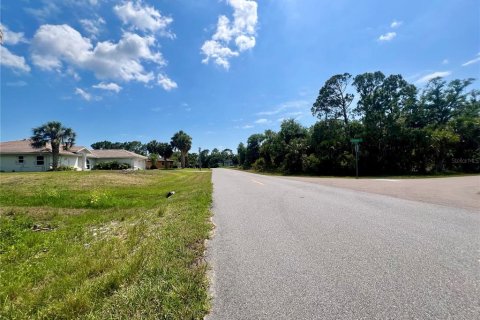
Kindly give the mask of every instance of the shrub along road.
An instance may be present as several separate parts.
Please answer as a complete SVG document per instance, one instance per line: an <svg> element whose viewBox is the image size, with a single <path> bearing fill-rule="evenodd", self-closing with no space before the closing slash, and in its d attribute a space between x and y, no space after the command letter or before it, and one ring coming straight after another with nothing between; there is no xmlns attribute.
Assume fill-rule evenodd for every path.
<svg viewBox="0 0 480 320"><path fill-rule="evenodd" d="M303 182L230 170L215 169L213 175L215 236L209 245L208 258L213 267L212 276L213 311L209 319L463 319L478 319L480 315L480 215L475 211L408 200Z"/></svg>

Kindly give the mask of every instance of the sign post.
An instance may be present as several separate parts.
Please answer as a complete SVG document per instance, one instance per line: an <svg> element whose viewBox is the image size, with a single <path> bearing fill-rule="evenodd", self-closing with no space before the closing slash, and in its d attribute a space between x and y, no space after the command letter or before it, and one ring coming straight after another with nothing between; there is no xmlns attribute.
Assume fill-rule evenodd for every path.
<svg viewBox="0 0 480 320"><path fill-rule="evenodd" d="M356 179L358 179L359 174L358 167L358 163L359 149L359 143L364 141L363 140L362 138L356 138L349 141L352 143L354 143L355 147L355 151L356 167Z"/></svg>

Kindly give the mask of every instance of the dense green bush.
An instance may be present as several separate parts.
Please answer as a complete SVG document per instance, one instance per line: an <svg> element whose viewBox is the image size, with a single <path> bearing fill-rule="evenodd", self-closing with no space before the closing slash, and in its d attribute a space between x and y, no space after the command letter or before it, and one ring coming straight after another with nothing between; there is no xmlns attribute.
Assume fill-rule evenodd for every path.
<svg viewBox="0 0 480 320"><path fill-rule="evenodd" d="M305 156L302 159L302 168L304 172L312 174L317 174L320 172L321 162L314 154L309 154L311 155Z"/></svg>
<svg viewBox="0 0 480 320"><path fill-rule="evenodd" d="M48 171L76 171L75 167L71 166L58 166L55 170L51 169Z"/></svg>
<svg viewBox="0 0 480 320"><path fill-rule="evenodd" d="M129 169L132 167L127 163L120 163L117 161L109 161L107 162L101 162L96 164L94 168L94 170L122 170Z"/></svg>
<svg viewBox="0 0 480 320"><path fill-rule="evenodd" d="M265 171L266 169L266 163L264 158L259 158L254 162L252 166L254 170L259 171Z"/></svg>

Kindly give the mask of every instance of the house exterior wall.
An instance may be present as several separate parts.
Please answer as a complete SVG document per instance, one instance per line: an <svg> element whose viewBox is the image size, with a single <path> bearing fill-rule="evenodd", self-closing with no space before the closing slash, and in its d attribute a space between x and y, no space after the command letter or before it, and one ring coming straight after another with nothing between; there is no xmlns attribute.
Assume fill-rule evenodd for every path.
<svg viewBox="0 0 480 320"><path fill-rule="evenodd" d="M52 156L49 154L0 154L0 171L9 172L37 172L46 171L51 168L52 160ZM60 155L59 158L59 166L69 166L73 167L77 170L82 170L81 161L81 157ZM44 165L37 165L37 156L44 156ZM19 160L19 156L23 156L23 164Z"/></svg>
<svg viewBox="0 0 480 320"><path fill-rule="evenodd" d="M62 156L60 156L59 159L59 164L57 165L62 166L73 167L77 170L82 170L82 167L80 159L82 159L80 157Z"/></svg>
<svg viewBox="0 0 480 320"><path fill-rule="evenodd" d="M51 154L47 153L32 153L18 154L0 153L0 171L9 172L36 172L47 171L51 168L52 160ZM98 163L103 162L116 161L120 163L127 163L133 168L137 170L139 169L144 170L146 166L146 160L144 159L134 157L128 158L103 158L99 159L91 156L88 151L84 152L80 151L78 154L72 155L60 155L58 165L72 167L80 171L92 169ZM42 165L37 165L37 156L44 156L44 161ZM90 164L90 168L87 168L87 158ZM23 157L23 162L20 161L19 157Z"/></svg>
<svg viewBox="0 0 480 320"><path fill-rule="evenodd" d="M49 155L44 155L44 165L37 165L37 155L28 154L20 155L0 154L0 171L11 172L31 172L44 171L48 170L51 160ZM23 156L23 163L19 163L19 156Z"/></svg>
<svg viewBox="0 0 480 320"><path fill-rule="evenodd" d="M146 160L144 159L135 158L133 168L136 169L145 170L146 166Z"/></svg>

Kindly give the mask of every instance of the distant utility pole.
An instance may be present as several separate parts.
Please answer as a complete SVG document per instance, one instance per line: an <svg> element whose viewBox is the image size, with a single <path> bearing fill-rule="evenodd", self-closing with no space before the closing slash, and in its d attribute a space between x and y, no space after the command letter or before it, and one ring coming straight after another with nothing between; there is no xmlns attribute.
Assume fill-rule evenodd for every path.
<svg viewBox="0 0 480 320"><path fill-rule="evenodd" d="M198 157L198 164L201 171L202 169L201 154L201 149L199 146Z"/></svg>
<svg viewBox="0 0 480 320"><path fill-rule="evenodd" d="M350 139L351 143L354 143L355 147L355 151L356 167L356 178L357 180L359 176L358 163L359 149L359 143L363 141L363 139L361 138L358 138L354 139Z"/></svg>

